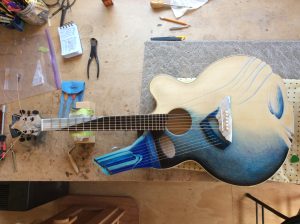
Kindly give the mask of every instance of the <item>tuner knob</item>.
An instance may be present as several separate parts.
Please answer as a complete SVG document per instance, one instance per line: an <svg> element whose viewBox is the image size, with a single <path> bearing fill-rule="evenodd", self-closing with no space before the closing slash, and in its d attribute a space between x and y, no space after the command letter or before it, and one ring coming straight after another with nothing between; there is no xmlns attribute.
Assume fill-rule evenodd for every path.
<svg viewBox="0 0 300 224"><path fill-rule="evenodd" d="M29 115L30 117L31 112L29 109L27 112L28 117Z"/></svg>
<svg viewBox="0 0 300 224"><path fill-rule="evenodd" d="M40 111L34 110L33 109L32 114L36 115L40 113L38 112Z"/></svg>
<svg viewBox="0 0 300 224"><path fill-rule="evenodd" d="M20 110L20 113L21 115L26 113L25 110Z"/></svg>
<svg viewBox="0 0 300 224"><path fill-rule="evenodd" d="M26 139L28 141L32 140L31 139L31 136L27 136Z"/></svg>

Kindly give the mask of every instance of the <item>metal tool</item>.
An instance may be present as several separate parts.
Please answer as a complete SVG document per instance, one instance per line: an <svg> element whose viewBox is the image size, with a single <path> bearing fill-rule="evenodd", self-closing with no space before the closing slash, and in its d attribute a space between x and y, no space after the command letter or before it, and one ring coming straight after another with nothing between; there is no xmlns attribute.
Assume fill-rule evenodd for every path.
<svg viewBox="0 0 300 224"><path fill-rule="evenodd" d="M170 31L179 30L180 30L190 27L190 25L185 25L187 26L177 26L169 28Z"/></svg>
<svg viewBox="0 0 300 224"><path fill-rule="evenodd" d="M17 170L16 157L14 150L12 148L11 152L12 156L13 168L14 172L15 172L19 171Z"/></svg>
<svg viewBox="0 0 300 224"><path fill-rule="evenodd" d="M172 6L180 8L183 7L187 8L191 8L190 6L180 5L175 4L171 4L170 1L158 0L150 0L150 4L153 9L156 9L165 8L163 7L167 8L172 7Z"/></svg>
<svg viewBox="0 0 300 224"><path fill-rule="evenodd" d="M2 105L2 122L1 126L0 143L0 158L1 160L5 158L7 149L6 144L6 136L4 134L4 130L5 118L5 114L6 106L4 105Z"/></svg>
<svg viewBox="0 0 300 224"><path fill-rule="evenodd" d="M91 49L90 56L88 61L87 70L87 76L89 80L89 70L92 59L95 58L95 59L97 66L97 79L99 78L99 74L100 70L99 61L97 54L97 45L98 41L94 38L91 38L90 41L91 45Z"/></svg>
<svg viewBox="0 0 300 224"><path fill-rule="evenodd" d="M76 0L72 0L74 1L70 3L70 0L62 0L60 4L59 2L60 7L55 11L52 14L50 18L51 18L56 15L60 10L61 12L60 26L63 26L64 24L65 16L68 9L69 9L75 4Z"/></svg>

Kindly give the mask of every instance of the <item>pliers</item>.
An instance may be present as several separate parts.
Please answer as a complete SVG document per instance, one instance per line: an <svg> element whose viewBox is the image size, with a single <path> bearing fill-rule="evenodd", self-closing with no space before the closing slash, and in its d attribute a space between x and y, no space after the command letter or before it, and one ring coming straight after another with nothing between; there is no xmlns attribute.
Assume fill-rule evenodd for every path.
<svg viewBox="0 0 300 224"><path fill-rule="evenodd" d="M87 70L87 76L89 80L89 70L92 59L95 58L95 59L97 66L97 80L99 77L99 69L100 71L99 64L99 60L97 54L97 42L98 42L95 38L91 38L90 41L91 45L91 49L90 56L88 61Z"/></svg>

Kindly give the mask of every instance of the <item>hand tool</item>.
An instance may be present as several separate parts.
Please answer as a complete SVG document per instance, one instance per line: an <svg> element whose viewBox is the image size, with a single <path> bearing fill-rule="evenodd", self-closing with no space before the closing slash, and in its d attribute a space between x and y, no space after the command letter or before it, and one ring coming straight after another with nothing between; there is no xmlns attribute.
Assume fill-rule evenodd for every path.
<svg viewBox="0 0 300 224"><path fill-rule="evenodd" d="M191 8L190 6L178 5L174 4L170 4L170 2L166 2L163 0L151 0L150 3L150 4L153 9L157 9L164 8L164 7L168 8L172 6L179 7Z"/></svg>
<svg viewBox="0 0 300 224"><path fill-rule="evenodd" d="M54 11L50 17L51 18L56 15L60 10L61 12L60 26L63 26L64 24L65 16L68 9L69 9L75 4L76 0L73 0L72 4L71 2L70 4L70 0L62 0L62 2L58 4L61 6L55 11Z"/></svg>
<svg viewBox="0 0 300 224"><path fill-rule="evenodd" d="M17 171L16 156L14 151L12 148L11 152L12 156L13 168L14 172L18 172Z"/></svg>
<svg viewBox="0 0 300 224"><path fill-rule="evenodd" d="M177 30L185 29L186 28L190 27L190 25L186 25L184 26L178 26L169 28L170 31Z"/></svg>
<svg viewBox="0 0 300 224"><path fill-rule="evenodd" d="M186 37L184 36L169 36L165 37L153 37L149 39L152 41L181 41L186 39Z"/></svg>
<svg viewBox="0 0 300 224"><path fill-rule="evenodd" d="M5 105L2 105L2 121L1 126L0 143L0 158L1 160L5 158L6 153L7 149L6 144L6 136L4 134L4 130L5 116L5 112L6 108Z"/></svg>
<svg viewBox="0 0 300 224"><path fill-rule="evenodd" d="M171 22L182 25L186 26L190 24L188 24L186 23L178 20L164 17L160 17L160 19L166 21Z"/></svg>
<svg viewBox="0 0 300 224"><path fill-rule="evenodd" d="M91 38L90 41L91 45L91 49L90 56L88 61L87 70L87 76L89 80L89 70L92 59L95 58L95 59L97 66L97 79L99 78L99 74L100 70L99 65L99 60L97 54L97 42L98 42L95 38Z"/></svg>

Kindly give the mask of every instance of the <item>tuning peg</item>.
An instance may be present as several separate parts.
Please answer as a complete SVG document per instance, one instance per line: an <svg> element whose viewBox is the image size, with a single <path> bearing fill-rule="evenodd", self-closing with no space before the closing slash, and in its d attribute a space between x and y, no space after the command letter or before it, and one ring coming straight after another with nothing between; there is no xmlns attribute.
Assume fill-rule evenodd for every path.
<svg viewBox="0 0 300 224"><path fill-rule="evenodd" d="M25 110L20 110L20 114L22 115L26 113Z"/></svg>
<svg viewBox="0 0 300 224"><path fill-rule="evenodd" d="M40 113L38 112L40 111L34 110L33 109L32 114L36 115Z"/></svg>
<svg viewBox="0 0 300 224"><path fill-rule="evenodd" d="M30 117L31 112L29 109L27 112L28 117L29 115Z"/></svg>

